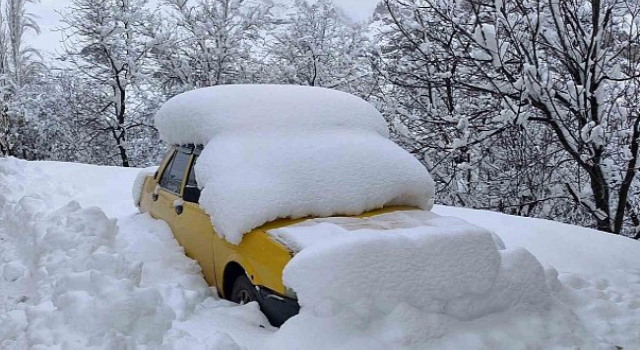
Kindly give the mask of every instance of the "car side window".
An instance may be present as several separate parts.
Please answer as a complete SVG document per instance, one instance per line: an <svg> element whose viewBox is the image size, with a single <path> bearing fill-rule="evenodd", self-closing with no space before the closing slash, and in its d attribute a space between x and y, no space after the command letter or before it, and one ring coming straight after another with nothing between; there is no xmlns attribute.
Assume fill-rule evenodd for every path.
<svg viewBox="0 0 640 350"><path fill-rule="evenodd" d="M176 151L174 155L164 171L162 176L160 180L160 186L165 189L176 194L180 193L180 189L182 184L184 173L190 157L190 155L179 151Z"/></svg>
<svg viewBox="0 0 640 350"><path fill-rule="evenodd" d="M190 168L187 182L187 186L192 187L196 187L197 189L197 183L196 181L194 168L197 160L197 156L195 154Z"/></svg>
<svg viewBox="0 0 640 350"><path fill-rule="evenodd" d="M194 168L197 160L197 155L194 155L192 163L190 167L186 185L184 188L183 197L184 201L194 203L199 203L200 191L197 186Z"/></svg>

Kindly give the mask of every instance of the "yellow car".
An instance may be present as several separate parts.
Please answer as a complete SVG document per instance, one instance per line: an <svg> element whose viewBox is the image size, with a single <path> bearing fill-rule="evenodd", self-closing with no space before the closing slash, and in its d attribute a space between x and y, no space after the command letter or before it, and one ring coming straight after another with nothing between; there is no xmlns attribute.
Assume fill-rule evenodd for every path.
<svg viewBox="0 0 640 350"><path fill-rule="evenodd" d="M191 145L173 146L153 176L146 176L139 201L141 211L150 213L152 217L166 221L171 228L177 240L184 248L187 255L199 263L206 281L217 289L220 296L237 303L258 302L263 312L274 326L279 326L292 316L298 313L299 309L295 293L284 285L282 279L283 269L295 253L266 233L267 231L300 222L306 219L279 219L268 223L247 233L238 245L231 244L214 232L210 218L198 204L200 193L197 184L193 168L203 147ZM416 209L409 207L388 207L363 214L357 217L367 217L397 210Z"/></svg>

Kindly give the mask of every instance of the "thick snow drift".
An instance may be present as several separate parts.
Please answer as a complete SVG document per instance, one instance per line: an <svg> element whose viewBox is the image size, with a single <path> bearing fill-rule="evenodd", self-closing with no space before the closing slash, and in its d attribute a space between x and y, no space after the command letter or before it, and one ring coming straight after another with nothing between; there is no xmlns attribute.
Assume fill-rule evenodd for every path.
<svg viewBox="0 0 640 350"><path fill-rule="evenodd" d="M406 302L423 310L442 311L451 306L451 301L462 298L470 293L481 295L496 287L496 281L501 272L501 255L488 231L455 218L439 217L429 219L430 225L405 228L392 228L384 230L368 229L359 229L352 231L342 228L344 233L314 244L299 252L286 267L284 273L284 283L298 293L302 307L321 304L327 300L339 303L356 303L364 299L383 300L388 303ZM303 226L305 233L315 228L318 235L327 229L326 225ZM533 264L530 273L543 276L541 266ZM467 319L472 317L459 311L457 317ZM529 285L522 289L539 289L540 286ZM292 232L290 236L295 236L296 227L285 229ZM515 300L523 299L523 295L516 295ZM331 288L318 288L318 286L331 286ZM529 271L520 270L524 274Z"/></svg>
<svg viewBox="0 0 640 350"><path fill-rule="evenodd" d="M388 126L381 114L369 103L351 94L323 88L285 85L224 85L193 90L176 96L165 102L155 117L155 123L163 140L171 144L206 144L213 137L225 133L252 132L256 133L289 132L305 133L330 129L343 129L373 132L388 137Z"/></svg>
<svg viewBox="0 0 640 350"><path fill-rule="evenodd" d="M328 216L338 214L355 215L386 205L409 205L429 210L433 205L434 184L427 170L410 154L389 140L385 120L376 109L360 98L341 92L321 88L269 85L232 85L195 90L177 96L167 101L156 116L156 123L164 140L171 143L204 143L205 147L195 166L197 183L202 190L200 205L210 216L217 233L233 243L240 243L243 234L267 222L283 217Z"/></svg>
<svg viewBox="0 0 640 350"><path fill-rule="evenodd" d="M265 223L281 217L329 216L336 214L356 215L368 210L394 204L410 205L428 209L432 207L434 194L433 183L426 169L411 155L390 141L377 134L346 131L306 134L294 134L265 137L250 135L219 136L211 140L202 153L195 167L199 186L204 187L199 203L211 217L216 231L232 243L239 243L244 233Z"/></svg>
<svg viewBox="0 0 640 350"><path fill-rule="evenodd" d="M640 242L574 226L483 211L436 206L435 213L456 216L496 231L504 241L507 249L481 229L462 225L459 219L441 218L431 223L451 227L451 235L415 237L403 233L417 223L424 226L422 219L402 219L402 225L389 214L355 224L323 219L311 221L316 225L331 225L350 230L328 240L311 240L299 257L319 255L328 267L311 266L307 277L300 271L289 271L287 283L296 284L305 307L279 330L271 328L255 303L239 306L217 298L200 274L198 265L184 255L166 223L137 212L129 196L138 169L51 162L28 162L0 158L0 350L84 349L245 350L298 349L310 350L547 349L637 349L640 344ZM417 248L429 252L434 266L423 272L419 261L400 267L398 274L410 277L400 283L424 285L423 276L443 277L450 270L452 280L426 287L408 297L402 289L386 294L378 284L368 289L354 285L343 300L340 294L351 282L346 276L353 275L354 283L368 275L384 284L391 268L375 261L391 261L401 246L403 260ZM349 252L374 263L368 266L356 264L332 277L331 245L347 238L346 244L356 244L362 228L371 230L394 229L399 237L380 236L363 242L377 257L365 256L359 243ZM479 273L468 281L457 278L456 256L465 267L472 259L478 265L470 268ZM311 279L318 286L334 278L341 283L334 290L312 290ZM403 214L437 218L434 214L414 211ZM463 286L475 286L477 290L460 290ZM424 244L431 239L437 248ZM297 267L312 263L299 261ZM492 277L495 284L486 289ZM379 247L388 242L389 250ZM346 255L340 262L351 262ZM467 237L478 245L468 244Z"/></svg>
<svg viewBox="0 0 640 350"><path fill-rule="evenodd" d="M604 233L600 231L552 221L525 217L521 217L486 211L442 206L438 205L434 207L433 211L440 215L455 216L460 217L474 224L491 230L500 236L507 246L520 246L525 247L544 263L555 267L558 271L588 274L600 277L610 277L612 271L623 268L634 269L640 273L640 242L618 235Z"/></svg>
<svg viewBox="0 0 640 350"><path fill-rule="evenodd" d="M412 213L414 223L395 225L393 218L365 224L360 229L351 222L309 224L274 230L279 238L292 239L297 232L312 240L293 238L297 244L306 245L284 269L284 283L296 291L302 308L299 314L284 325L273 341L281 347L315 349L349 349L356 348L379 349L400 348L415 349L470 348L526 348L525 344L536 341L539 348L552 348L561 342L582 348L608 348L605 344L581 328L579 319L556 297L562 288L554 269L545 270L535 257L523 248L503 249L500 241L495 239L490 232L459 219L417 211ZM317 346L301 345L323 333L350 334L348 343L338 336L317 341ZM496 318L500 320L502 335L496 338L488 327ZM544 323L559 325L553 332L545 332L545 337L540 337ZM318 239L328 229L330 239ZM367 341L376 333L376 342Z"/></svg>
<svg viewBox="0 0 640 350"><path fill-rule="evenodd" d="M116 237L118 230L115 219L110 219L97 207L83 208L74 200L57 209L51 207L56 201L55 191L64 191L65 185L60 186L44 173L40 175L43 181L36 186L24 167L26 163L11 159L0 162L0 231L6 231L6 237L17 245L10 251L1 250L0 264L7 260L3 274L6 280L8 267L12 282L30 286L31 291L22 296L22 303L5 318L0 317L0 348L10 348L10 342L3 343L7 332L22 334L32 349L132 349L141 343L155 347L161 345L165 333L171 326L175 314L162 300L162 294L155 288L145 288L140 285L142 269L142 263L129 261L116 248ZM30 187L16 188L18 183Z"/></svg>

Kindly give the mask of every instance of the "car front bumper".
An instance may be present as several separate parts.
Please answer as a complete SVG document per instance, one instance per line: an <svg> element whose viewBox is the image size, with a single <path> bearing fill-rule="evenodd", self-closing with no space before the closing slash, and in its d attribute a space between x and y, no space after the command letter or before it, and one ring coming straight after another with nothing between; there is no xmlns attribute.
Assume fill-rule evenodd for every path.
<svg viewBox="0 0 640 350"><path fill-rule="evenodd" d="M271 324L276 327L279 327L290 318L298 314L300 307L296 299L281 296L266 288L262 288L258 287L257 299L262 311L266 316Z"/></svg>

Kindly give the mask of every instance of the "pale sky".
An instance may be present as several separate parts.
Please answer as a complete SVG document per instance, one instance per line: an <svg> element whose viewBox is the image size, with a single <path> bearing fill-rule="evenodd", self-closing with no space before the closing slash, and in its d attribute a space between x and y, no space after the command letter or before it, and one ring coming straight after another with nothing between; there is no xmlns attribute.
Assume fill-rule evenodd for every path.
<svg viewBox="0 0 640 350"><path fill-rule="evenodd" d="M54 54L61 49L60 41L63 35L54 29L61 27L60 16L57 12L63 11L70 3L70 0L40 0L40 3L32 4L28 4L28 11L37 16L37 21L41 28L42 33L37 36L31 35L27 37L28 44L47 53ZM369 17L372 13L379 0L334 0L334 3L343 8L346 14L356 21L364 20Z"/></svg>

